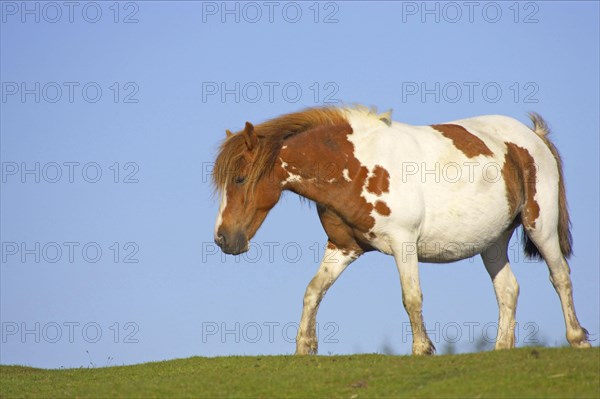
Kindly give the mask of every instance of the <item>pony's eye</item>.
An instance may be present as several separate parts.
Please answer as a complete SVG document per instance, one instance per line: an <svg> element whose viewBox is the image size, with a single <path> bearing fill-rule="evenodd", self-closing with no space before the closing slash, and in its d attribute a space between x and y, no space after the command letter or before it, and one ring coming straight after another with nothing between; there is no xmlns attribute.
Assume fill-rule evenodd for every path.
<svg viewBox="0 0 600 399"><path fill-rule="evenodd" d="M242 176L237 176L235 179L235 183L240 185L244 183L245 183L246 179L246 177Z"/></svg>

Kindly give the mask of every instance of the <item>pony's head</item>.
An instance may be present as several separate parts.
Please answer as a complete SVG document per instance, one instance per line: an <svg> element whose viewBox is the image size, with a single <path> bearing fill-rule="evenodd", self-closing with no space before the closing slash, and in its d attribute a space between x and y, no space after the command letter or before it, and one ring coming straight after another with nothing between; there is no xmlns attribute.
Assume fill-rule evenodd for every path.
<svg viewBox="0 0 600 399"><path fill-rule="evenodd" d="M245 129L235 135L227 129L227 136L221 147L215 163L213 174L214 185L221 198L221 202L215 228L214 237L216 243L226 254L239 254L247 251L249 241L255 234L270 210L278 201L282 191L280 181L274 175L274 167L283 138L274 136L264 137L259 137L256 133L252 124L246 121Z"/></svg>
<svg viewBox="0 0 600 399"><path fill-rule="evenodd" d="M215 228L215 241L225 253L238 254L248 250L248 242L255 234L270 210L279 200L287 174L281 166L277 167L282 146L285 140L311 129L325 125L347 124L343 111L334 107L316 107L278 117L262 123L255 127L247 121L244 129L236 134L227 131L227 136L220 148L213 171L213 181L216 189L221 196L221 204Z"/></svg>

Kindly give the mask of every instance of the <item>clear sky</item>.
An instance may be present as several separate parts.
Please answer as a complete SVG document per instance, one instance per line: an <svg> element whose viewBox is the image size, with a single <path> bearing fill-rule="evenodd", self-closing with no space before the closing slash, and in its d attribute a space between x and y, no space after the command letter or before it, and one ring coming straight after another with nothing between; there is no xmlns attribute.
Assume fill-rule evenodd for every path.
<svg viewBox="0 0 600 399"><path fill-rule="evenodd" d="M528 111L537 111L548 120L562 155L576 247L571 263L576 310L598 346L599 320L599 3L591 1L498 3L346 2L299 3L143 2L51 3L2 1L1 6L1 243L1 363L53 368L126 364L193 356L289 354L295 350L294 338L305 288L315 272L326 238L313 208L289 194L272 210L245 256L222 256L213 243L213 228L219 203L212 197L209 177L212 162L226 129L240 130L246 120L256 123L300 108L327 103L361 103L394 110L394 120L415 124L430 124L482 114L505 114L526 122ZM318 316L321 354L388 352L407 354L412 346L396 268L391 257L371 252L350 266L325 297ZM453 341L455 351L472 351L487 337L494 339L497 307L492 285L479 257L451 264L421 264L425 322L440 353ZM514 237L510 255L521 290L517 315L518 346L537 342L553 346L565 345L563 316L544 263L524 261L518 241Z"/></svg>

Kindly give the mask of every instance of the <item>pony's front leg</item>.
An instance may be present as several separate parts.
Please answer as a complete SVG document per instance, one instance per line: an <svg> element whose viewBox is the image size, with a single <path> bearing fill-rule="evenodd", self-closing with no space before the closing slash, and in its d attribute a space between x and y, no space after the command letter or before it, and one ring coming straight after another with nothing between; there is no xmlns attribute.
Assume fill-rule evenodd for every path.
<svg viewBox="0 0 600 399"><path fill-rule="evenodd" d="M361 254L351 250L340 249L330 242L328 242L324 255L320 265L319 269L307 287L304 297L302 315L296 340L296 354L317 354L318 344L316 332L316 316L319 305L323 297L327 291L349 264L357 258Z"/></svg>
<svg viewBox="0 0 600 399"><path fill-rule="evenodd" d="M402 291L402 297L404 306L408 314L411 325L413 340L412 353L415 355L427 355L435 353L435 347L429 338L426 332L422 314L422 293L420 283L418 265L418 258L415 252L417 245L414 241L404 241L397 243L394 247L394 256L400 276Z"/></svg>

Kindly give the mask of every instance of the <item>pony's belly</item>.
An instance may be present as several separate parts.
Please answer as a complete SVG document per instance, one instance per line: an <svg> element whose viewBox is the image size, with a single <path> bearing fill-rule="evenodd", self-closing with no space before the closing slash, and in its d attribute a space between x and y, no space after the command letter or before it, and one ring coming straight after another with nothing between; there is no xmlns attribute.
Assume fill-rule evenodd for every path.
<svg viewBox="0 0 600 399"><path fill-rule="evenodd" d="M451 226L436 226L436 230L423 231L416 244L419 261L434 263L452 262L472 257L480 253L494 244L507 226L509 222L508 219L499 224L486 220L478 224L465 222Z"/></svg>
<svg viewBox="0 0 600 399"><path fill-rule="evenodd" d="M426 203L418 239L418 250L419 260L427 262L450 262L472 257L480 253L496 242L513 220L506 198L505 184L495 184L479 181L471 184L459 185L447 185L444 190L426 193L429 199Z"/></svg>
<svg viewBox="0 0 600 399"><path fill-rule="evenodd" d="M452 262L472 257L482 252L495 244L509 223L507 219L498 229L498 225L493 223L483 223L478 226L466 224L450 226L438 226L434 229L422 230L416 242L410 239L405 239L401 237L410 237L402 224L396 225L388 225L381 229L377 235L367 242L378 251L391 255L399 252L406 256L417 255L419 262L438 263Z"/></svg>
<svg viewBox="0 0 600 399"><path fill-rule="evenodd" d="M478 202L469 201L461 206L444 207L440 204L427 212L423 220L418 219L423 213L406 211L400 214L395 218L379 218L375 228L376 236L369 240L370 245L383 253L390 254L401 252L407 255L417 255L420 262L437 263L452 262L473 257L495 244L512 221L506 206L502 203L482 199ZM413 230L405 226L421 226Z"/></svg>
<svg viewBox="0 0 600 399"><path fill-rule="evenodd" d="M469 258L478 254L488 247L491 243L486 243L474 241L461 241L457 240L447 241L434 241L418 241L416 251L420 262L437 263L443 263L456 261Z"/></svg>
<svg viewBox="0 0 600 399"><path fill-rule="evenodd" d="M417 243L410 242L402 243L401 247L395 248L402 252L404 256L417 255L419 262L436 263L443 263L452 262L473 257L493 245L498 237L491 237L487 240L483 240L472 237L468 239L453 239L446 237L438 237L419 240ZM370 240L369 244L379 251L390 255L395 253L390 240L388 240L383 237Z"/></svg>

